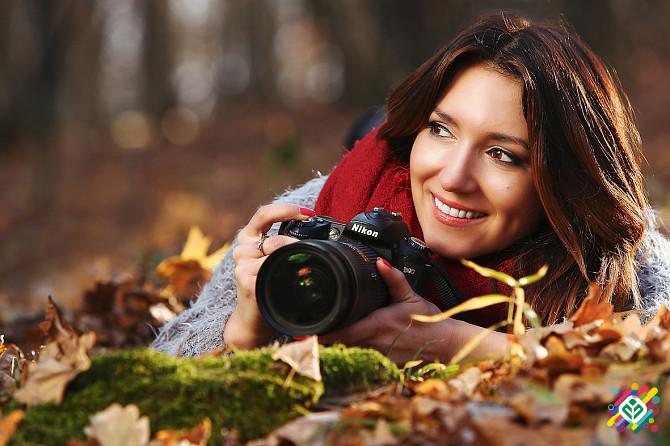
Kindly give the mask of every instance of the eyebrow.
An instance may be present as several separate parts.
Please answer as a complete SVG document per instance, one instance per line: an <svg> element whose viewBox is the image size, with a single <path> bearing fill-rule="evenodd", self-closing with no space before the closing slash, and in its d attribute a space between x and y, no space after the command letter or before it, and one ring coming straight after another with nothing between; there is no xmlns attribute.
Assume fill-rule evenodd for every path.
<svg viewBox="0 0 670 446"><path fill-rule="evenodd" d="M530 147L528 142L522 138L518 138L500 133L495 132L488 134L488 138L504 143L510 143L520 145L530 152ZM440 117L444 121L453 125L458 125L456 120L446 113L439 109L434 109L433 113Z"/></svg>

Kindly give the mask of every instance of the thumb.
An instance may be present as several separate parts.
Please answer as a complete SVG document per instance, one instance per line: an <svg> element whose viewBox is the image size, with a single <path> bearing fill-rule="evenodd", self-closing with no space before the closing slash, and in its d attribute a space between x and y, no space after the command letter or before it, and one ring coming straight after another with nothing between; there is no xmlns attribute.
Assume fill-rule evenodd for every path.
<svg viewBox="0 0 670 446"><path fill-rule="evenodd" d="M418 296L411 287L402 272L392 266L389 262L378 256L376 264L380 274L387 285L393 302L395 303L408 302L416 299Z"/></svg>

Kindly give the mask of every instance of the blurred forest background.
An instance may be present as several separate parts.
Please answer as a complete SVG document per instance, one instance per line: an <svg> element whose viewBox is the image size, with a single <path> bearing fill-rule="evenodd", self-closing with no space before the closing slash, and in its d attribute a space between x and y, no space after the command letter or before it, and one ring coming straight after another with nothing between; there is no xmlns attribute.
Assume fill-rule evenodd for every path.
<svg viewBox="0 0 670 446"><path fill-rule="evenodd" d="M668 110L670 102L670 43L667 36L670 2L659 0L420 0L24 0L0 2L0 325L42 311L49 294L66 309L77 310L82 290L91 288L96 280L109 280L121 274L146 274L161 258L179 253L191 224L199 225L217 248L230 239L256 208L289 186L300 184L319 171L328 172L340 156L351 125L371 107L382 105L389 90L459 30L488 9L514 10L532 19L565 20L617 71L636 111L645 146L647 182L655 207L665 209L670 173Z"/></svg>

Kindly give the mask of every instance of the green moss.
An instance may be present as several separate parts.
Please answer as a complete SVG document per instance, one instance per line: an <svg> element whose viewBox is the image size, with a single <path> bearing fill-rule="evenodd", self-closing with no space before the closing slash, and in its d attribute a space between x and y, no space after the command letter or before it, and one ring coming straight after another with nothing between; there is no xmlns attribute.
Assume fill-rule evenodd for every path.
<svg viewBox="0 0 670 446"><path fill-rule="evenodd" d="M394 363L386 357L374 350L358 348L348 348L341 346L320 349L321 370L327 395L343 394L372 388L382 383L398 382L400 378L400 372Z"/></svg>
<svg viewBox="0 0 670 446"><path fill-rule="evenodd" d="M321 348L321 364L324 383L319 383L296 375L286 390L282 388L290 369L288 365L272 360L270 351L260 350L239 353L231 357L199 359L200 360L176 358L147 349L111 353L92 357L92 369L81 374L69 385L62 405L45 404L29 408L10 444L33 443L55 445L65 445L70 438L84 439L83 429L89 422L90 415L106 408L115 401L125 406L132 403L139 407L141 414L149 416L152 430L191 428L208 416L213 424L210 444L222 444L220 432L223 427L238 430L242 442L265 435L275 428L307 412L310 406L319 399L326 389L333 393L344 393L353 389L369 388L397 380L399 375L398 369L388 359L376 352L362 349Z"/></svg>

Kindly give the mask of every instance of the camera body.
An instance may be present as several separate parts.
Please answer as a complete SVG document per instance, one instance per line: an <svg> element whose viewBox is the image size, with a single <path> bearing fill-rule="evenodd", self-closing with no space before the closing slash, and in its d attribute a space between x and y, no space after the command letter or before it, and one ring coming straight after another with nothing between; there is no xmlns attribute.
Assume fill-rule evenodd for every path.
<svg viewBox="0 0 670 446"><path fill-rule="evenodd" d="M341 242L360 242L373 249L377 256L385 259L393 266L403 272L413 290L421 295L425 294L427 267L430 255L427 246L420 240L412 237L408 227L399 213L388 213L377 207L373 211L361 213L352 218L349 222L343 222L329 217L321 216L313 217L305 221L301 220L293 220L282 222L278 233L302 240L329 240ZM376 256L372 261L376 261Z"/></svg>
<svg viewBox="0 0 670 446"><path fill-rule="evenodd" d="M282 222L278 232L301 241L280 248L268 257L259 271L256 288L257 303L262 314L269 323L281 332L294 336L304 336L310 334L323 334L354 322L373 311L390 303L390 294L376 267L376 257L382 257L404 274L413 290L420 295L425 295L430 253L424 242L412 237L407 225L398 213L390 213L376 207L375 210L358 214L348 222L324 216L313 217L307 220L293 220Z"/></svg>

